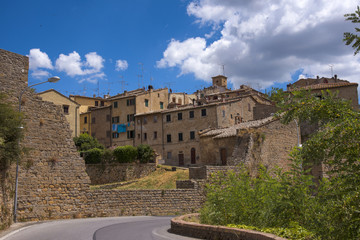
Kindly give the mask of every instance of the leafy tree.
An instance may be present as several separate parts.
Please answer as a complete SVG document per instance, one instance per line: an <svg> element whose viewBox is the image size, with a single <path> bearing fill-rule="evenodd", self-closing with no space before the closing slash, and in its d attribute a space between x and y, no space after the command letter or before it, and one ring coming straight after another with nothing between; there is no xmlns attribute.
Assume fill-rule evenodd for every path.
<svg viewBox="0 0 360 240"><path fill-rule="evenodd" d="M146 163L153 162L154 160L154 150L148 145L147 145L142 144L137 147L138 154L137 157L141 164L142 163Z"/></svg>
<svg viewBox="0 0 360 240"><path fill-rule="evenodd" d="M352 44L352 48L355 50L354 55L356 55L360 50L360 37L356 34L348 32L345 32L343 37L343 41L345 41L345 44L348 45ZM360 10L359 6L357 6L357 10L353 13L346 14L344 15L347 21L351 21L353 23L360 23ZM360 28L355 27L355 31L358 32L360 32Z"/></svg>
<svg viewBox="0 0 360 240"><path fill-rule="evenodd" d="M78 151L86 151L94 148L103 149L104 149L104 146L98 142L99 141L95 138L94 138L86 133L84 133L79 136L80 137L74 137L73 139Z"/></svg>
<svg viewBox="0 0 360 240"><path fill-rule="evenodd" d="M104 152L103 149L95 148L94 148L87 151L83 152L83 156L86 164L97 164L101 163L103 152Z"/></svg>
<svg viewBox="0 0 360 240"><path fill-rule="evenodd" d="M127 146L120 146L114 149L113 152L113 153L115 160L116 161L120 163L127 163L134 162L137 156L138 152L137 153L137 148L129 145L125 145Z"/></svg>
<svg viewBox="0 0 360 240"><path fill-rule="evenodd" d="M22 150L18 143L23 137L23 132L21 127L23 123L22 115L18 112L13 109L11 105L5 102L6 96L0 93L0 171L8 168L11 162L16 161L17 158L20 157Z"/></svg>

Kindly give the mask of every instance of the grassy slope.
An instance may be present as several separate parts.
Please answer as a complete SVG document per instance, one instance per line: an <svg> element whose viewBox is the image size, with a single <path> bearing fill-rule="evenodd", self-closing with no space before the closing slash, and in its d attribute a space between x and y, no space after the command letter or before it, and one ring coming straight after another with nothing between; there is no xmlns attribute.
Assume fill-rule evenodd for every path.
<svg viewBox="0 0 360 240"><path fill-rule="evenodd" d="M136 182L126 185L114 188L117 189L176 189L176 180L185 180L189 179L189 173L188 169L183 169L177 168L177 171L171 171L171 167L165 166L159 166L156 171L145 177L140 179ZM96 186L92 186L92 189L95 189L101 187L98 185ZM111 184L106 184L109 185Z"/></svg>

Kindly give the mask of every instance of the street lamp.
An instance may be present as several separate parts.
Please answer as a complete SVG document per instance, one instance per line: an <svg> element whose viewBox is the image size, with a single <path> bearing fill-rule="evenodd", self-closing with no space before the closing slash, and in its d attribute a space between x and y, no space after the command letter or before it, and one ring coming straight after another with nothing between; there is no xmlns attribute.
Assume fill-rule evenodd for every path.
<svg viewBox="0 0 360 240"><path fill-rule="evenodd" d="M16 222L17 218L17 200L18 184L18 180L19 162L20 156L18 156L16 164L16 173L15 188L14 207L14 213L13 211L14 218L14 222ZM27 86L20 92L19 99L19 114L21 111L21 102L22 96L26 91L27 90L34 86L49 82L52 83L58 82L60 79L59 77L55 76L53 77L51 77L46 81ZM18 141L18 145L20 145L20 138ZM22 126L18 128L23 128Z"/></svg>

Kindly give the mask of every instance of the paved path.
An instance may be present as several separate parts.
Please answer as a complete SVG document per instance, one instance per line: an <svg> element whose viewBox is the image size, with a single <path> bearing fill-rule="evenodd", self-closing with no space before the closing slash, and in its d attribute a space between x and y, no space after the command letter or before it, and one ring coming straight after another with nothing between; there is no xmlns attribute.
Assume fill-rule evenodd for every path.
<svg viewBox="0 0 360 240"><path fill-rule="evenodd" d="M170 219L173 217L151 217L144 216L140 217L123 217L101 218L76 219L68 220L50 221L29 225L11 232L5 236L0 238L0 240L167 240L171 239L176 240L187 240L194 239L171 234L167 231L170 227Z"/></svg>

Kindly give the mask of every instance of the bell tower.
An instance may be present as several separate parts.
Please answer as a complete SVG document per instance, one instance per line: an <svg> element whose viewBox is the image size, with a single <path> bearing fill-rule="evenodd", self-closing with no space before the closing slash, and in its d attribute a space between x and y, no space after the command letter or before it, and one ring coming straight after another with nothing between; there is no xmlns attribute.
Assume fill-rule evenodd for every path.
<svg viewBox="0 0 360 240"><path fill-rule="evenodd" d="M217 86L227 88L227 77L222 75L217 75L219 76L212 77L213 86Z"/></svg>

